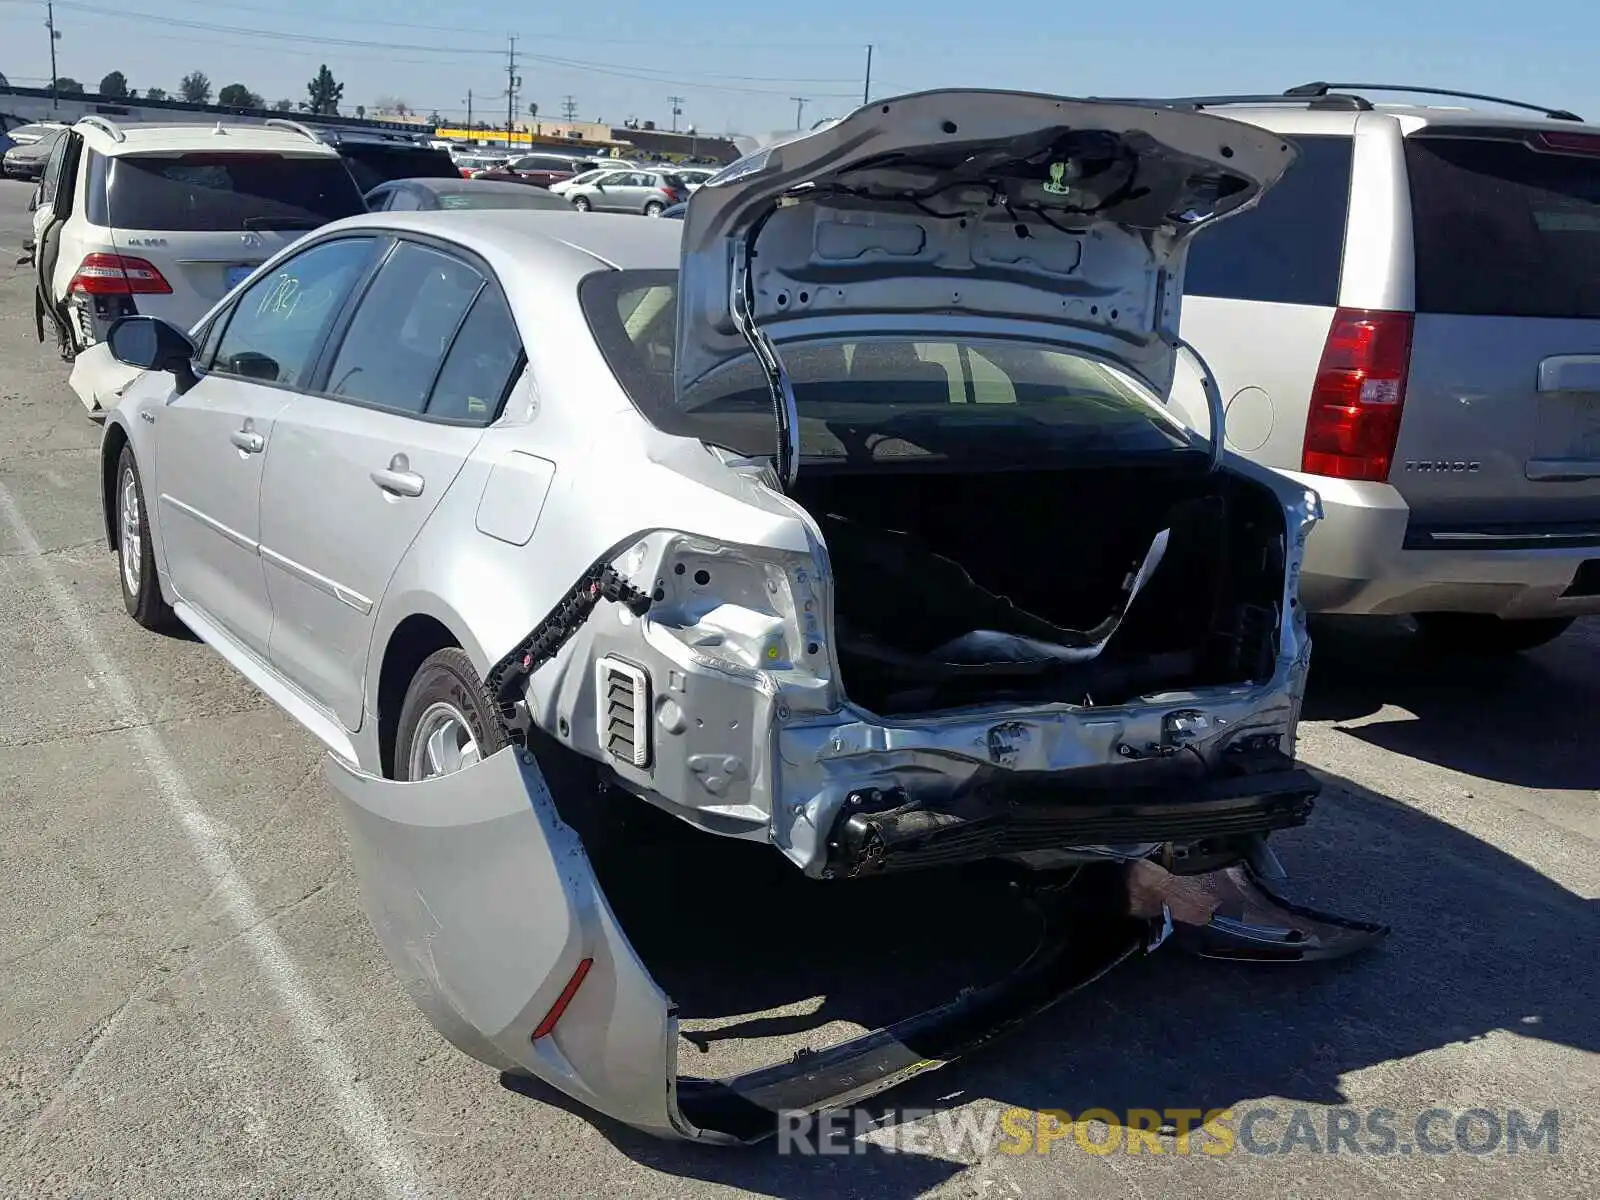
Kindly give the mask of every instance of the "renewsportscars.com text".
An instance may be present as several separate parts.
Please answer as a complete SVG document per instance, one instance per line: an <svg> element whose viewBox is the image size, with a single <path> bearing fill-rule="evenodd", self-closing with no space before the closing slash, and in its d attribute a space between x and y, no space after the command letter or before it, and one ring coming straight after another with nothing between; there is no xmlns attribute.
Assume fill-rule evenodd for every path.
<svg viewBox="0 0 1600 1200"><path fill-rule="evenodd" d="M1557 1110L1431 1108L1408 1114L1387 1108L1331 1108L1262 1104L1218 1109L1187 1108L1065 1111L1021 1109L899 1110L886 1116L861 1110L780 1114L776 1150L785 1155L845 1155L889 1147L899 1151L974 1159L996 1152L1009 1155L1062 1153L1192 1155L1407 1155L1559 1153L1561 1118Z"/></svg>

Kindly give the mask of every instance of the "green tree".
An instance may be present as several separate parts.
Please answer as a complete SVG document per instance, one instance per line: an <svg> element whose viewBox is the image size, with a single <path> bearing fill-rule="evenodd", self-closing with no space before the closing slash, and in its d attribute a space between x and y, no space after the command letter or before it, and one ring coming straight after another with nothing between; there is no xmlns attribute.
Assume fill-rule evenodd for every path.
<svg viewBox="0 0 1600 1200"><path fill-rule="evenodd" d="M98 93L106 98L125 99L131 95L125 76L121 71L113 70L103 77L98 86Z"/></svg>
<svg viewBox="0 0 1600 1200"><path fill-rule="evenodd" d="M58 76L55 81L55 89L58 95L84 95L86 89L82 83L70 77L62 77Z"/></svg>
<svg viewBox="0 0 1600 1200"><path fill-rule="evenodd" d="M326 64L322 64L317 73L308 84L309 111L317 115L337 115L345 86L336 80Z"/></svg>
<svg viewBox="0 0 1600 1200"><path fill-rule="evenodd" d="M356 115L358 119L364 119L366 115L366 109L364 105L356 105Z"/></svg>
<svg viewBox="0 0 1600 1200"><path fill-rule="evenodd" d="M275 111L282 112L291 112L294 108L294 101L287 99L279 99L274 106Z"/></svg>
<svg viewBox="0 0 1600 1200"><path fill-rule="evenodd" d="M243 108L264 108L265 104L263 98L240 83L233 83L222 88L218 94L218 103L224 106Z"/></svg>
<svg viewBox="0 0 1600 1200"><path fill-rule="evenodd" d="M212 85L208 77L202 71L194 71L184 76L180 82L180 96L186 102L203 104L210 101L212 94Z"/></svg>
<svg viewBox="0 0 1600 1200"><path fill-rule="evenodd" d="M531 119L536 119L540 108L536 102L531 102L528 106L528 114Z"/></svg>
<svg viewBox="0 0 1600 1200"><path fill-rule="evenodd" d="M157 87L147 88L145 98L151 100L163 101L168 99L168 94L164 89Z"/></svg>

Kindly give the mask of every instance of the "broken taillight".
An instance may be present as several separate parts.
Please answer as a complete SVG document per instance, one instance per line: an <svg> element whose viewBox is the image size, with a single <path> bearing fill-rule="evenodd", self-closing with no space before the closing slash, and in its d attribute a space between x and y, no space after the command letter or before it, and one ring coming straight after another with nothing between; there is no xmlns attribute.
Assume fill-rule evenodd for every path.
<svg viewBox="0 0 1600 1200"><path fill-rule="evenodd" d="M68 292L95 295L172 294L172 288L158 269L149 261L138 257L105 253L91 253L84 258L68 285Z"/></svg>
<svg viewBox="0 0 1600 1200"><path fill-rule="evenodd" d="M1383 481L1388 478L1400 427L1409 365L1413 320L1411 313L1340 308L1335 312L1313 385L1303 446L1302 469L1304 473L1351 480Z"/></svg>

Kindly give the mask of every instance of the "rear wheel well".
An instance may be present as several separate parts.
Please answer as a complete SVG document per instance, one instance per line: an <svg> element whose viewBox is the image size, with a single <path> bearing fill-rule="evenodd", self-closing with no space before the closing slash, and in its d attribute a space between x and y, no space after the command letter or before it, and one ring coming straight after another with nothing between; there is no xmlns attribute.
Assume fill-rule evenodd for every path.
<svg viewBox="0 0 1600 1200"><path fill-rule="evenodd" d="M388 642L380 671L377 700L378 731L381 769L386 778L394 778L394 755L400 715L411 680L422 663L436 651L452 647L461 648L458 640L442 622L423 614L414 614L404 619L395 629Z"/></svg>
<svg viewBox="0 0 1600 1200"><path fill-rule="evenodd" d="M121 425L108 423L102 443L101 462L102 507L108 550L117 551L116 521L116 477L123 448L129 444L129 438Z"/></svg>

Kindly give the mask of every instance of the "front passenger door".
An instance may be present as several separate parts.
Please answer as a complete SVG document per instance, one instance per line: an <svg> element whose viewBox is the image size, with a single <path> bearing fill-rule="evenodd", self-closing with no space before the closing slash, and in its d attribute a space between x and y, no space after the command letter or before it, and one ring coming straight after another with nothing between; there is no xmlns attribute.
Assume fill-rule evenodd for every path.
<svg viewBox="0 0 1600 1200"><path fill-rule="evenodd" d="M314 361L333 320L371 264L379 239L349 236L313 245L249 286L208 326L207 346L215 345L214 356L201 359L198 382L181 395L174 390L163 408L146 410L155 417L155 478L165 559L174 593L247 649L265 659L272 616L259 553L259 493L276 421Z"/></svg>
<svg viewBox="0 0 1600 1200"><path fill-rule="evenodd" d="M353 731L362 723L364 670L378 604L402 558L498 412L522 356L516 328L502 294L484 266L432 245L402 240L383 264L319 369L315 394L302 395L280 418L262 486L262 552L274 614L270 658L278 671Z"/></svg>

